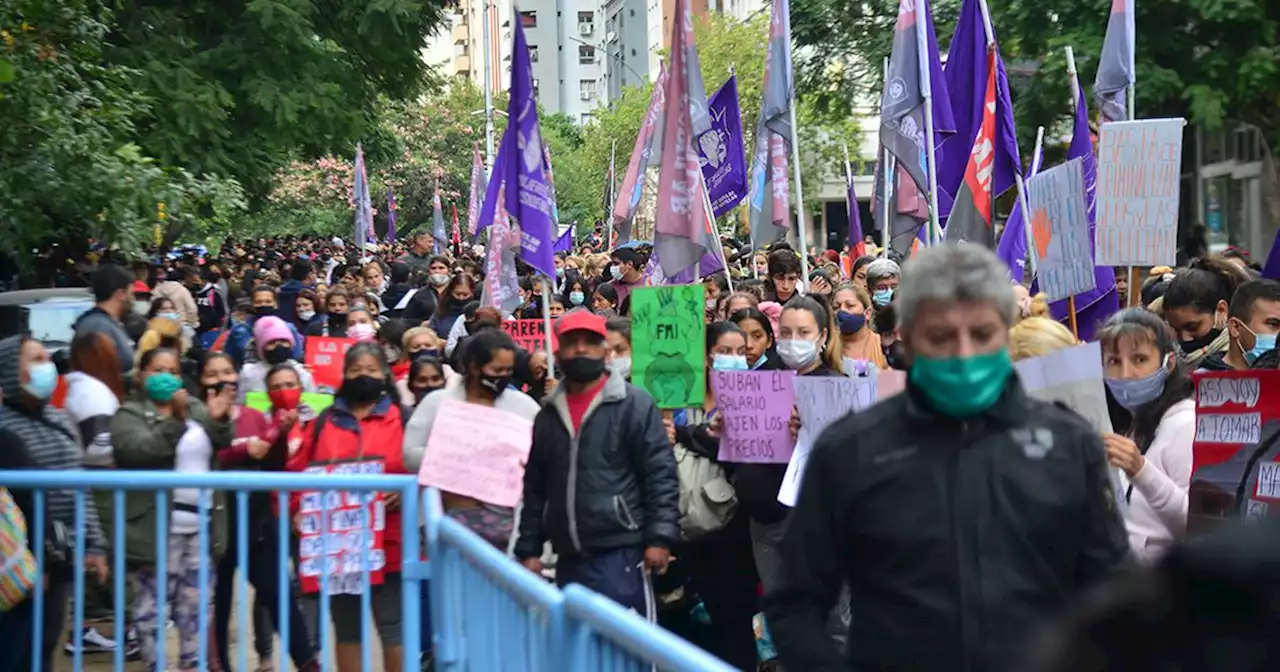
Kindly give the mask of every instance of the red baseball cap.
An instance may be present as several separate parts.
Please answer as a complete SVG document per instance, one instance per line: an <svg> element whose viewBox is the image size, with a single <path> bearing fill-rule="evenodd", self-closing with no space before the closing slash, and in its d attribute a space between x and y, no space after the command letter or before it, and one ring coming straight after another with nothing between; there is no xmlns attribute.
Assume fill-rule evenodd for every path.
<svg viewBox="0 0 1280 672"><path fill-rule="evenodd" d="M139 280L134 282L132 288L133 293L145 293L149 294L153 290L144 282Z"/></svg>
<svg viewBox="0 0 1280 672"><path fill-rule="evenodd" d="M604 317L595 314L585 309L576 309L565 314L558 319L555 326L555 335L559 338L572 331L583 330L592 332L602 337L606 336L606 321Z"/></svg>

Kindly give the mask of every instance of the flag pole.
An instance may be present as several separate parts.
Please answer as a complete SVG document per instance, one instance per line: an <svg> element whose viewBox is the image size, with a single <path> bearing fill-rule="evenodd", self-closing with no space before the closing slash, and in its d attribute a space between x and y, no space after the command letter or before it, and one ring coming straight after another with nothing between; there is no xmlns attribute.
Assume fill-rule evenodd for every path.
<svg viewBox="0 0 1280 672"><path fill-rule="evenodd" d="M614 139L611 145L610 160L607 178L608 182L607 189L608 197L605 211L606 231L606 236L604 241L604 245L607 250L612 250L613 230L613 216L612 211L616 197L615 188L615 165L616 139ZM575 231L575 238L578 233Z"/></svg>
<svg viewBox="0 0 1280 672"><path fill-rule="evenodd" d="M550 304L550 292L549 288L551 283L554 279L544 275L544 280L541 284L541 290L542 313L544 328L544 338L547 355L547 373L546 378L549 380L554 378L554 352L552 348L552 327L549 304Z"/></svg>
<svg viewBox="0 0 1280 672"><path fill-rule="evenodd" d="M713 236L713 244L717 255L721 260L727 280L728 289L731 294L735 291L728 261L719 240L719 231L712 205L709 198L709 192L703 175L700 169L698 172L703 196L703 203L709 227ZM751 262L754 266L754 255Z"/></svg>
<svg viewBox="0 0 1280 672"><path fill-rule="evenodd" d="M844 170L846 178L847 191L852 191L853 187L853 178L850 166L850 159L847 142L842 141L842 149L844 161ZM846 228L847 232L846 237L846 254L851 254L854 243L851 236L852 216L850 215ZM856 193L854 193L855 200L847 205L851 212L859 206L856 200Z"/></svg>
<svg viewBox="0 0 1280 672"><path fill-rule="evenodd" d="M880 257L887 258L887 253L891 240L890 236L891 208L891 196L893 173L894 169L892 155L882 143L880 151L880 161L884 178L882 186L881 202L882 224L881 246ZM887 87L889 76L890 59L887 55L883 60L882 70L883 76L883 86Z"/></svg>
<svg viewBox="0 0 1280 672"><path fill-rule="evenodd" d="M1027 196L1024 180L1019 173L1015 173L1016 185L1024 227L1024 237L1026 238L1031 277L1035 278L1038 264L1035 247L1034 234L1028 213L1026 200ZM1031 176L1037 175L1040 167L1036 160L1042 151L1045 128L1041 125L1037 131L1037 135L1033 151L1030 172ZM1030 287L1030 281L1026 284Z"/></svg>
<svg viewBox="0 0 1280 672"><path fill-rule="evenodd" d="M924 110L925 132L928 178L928 196L930 207L930 228L928 237L930 244L941 243L942 235L939 213L936 162L935 130L932 107L932 92L927 45L925 5L924 1L918 1L915 8L920 78Z"/></svg>
<svg viewBox="0 0 1280 672"><path fill-rule="evenodd" d="M495 158L494 153L494 135L492 86L491 79L492 66L490 56L490 16L493 0L484 0L482 12L483 74L483 83L485 130L485 171L486 183L490 180Z"/></svg>
<svg viewBox="0 0 1280 672"><path fill-rule="evenodd" d="M793 94L789 107L790 129L794 180L796 184L796 210L798 222L798 240L800 248L801 276L800 282L802 287L808 287L809 267L807 253L806 225L804 213L803 194L801 182L801 172L795 109L797 100Z"/></svg>

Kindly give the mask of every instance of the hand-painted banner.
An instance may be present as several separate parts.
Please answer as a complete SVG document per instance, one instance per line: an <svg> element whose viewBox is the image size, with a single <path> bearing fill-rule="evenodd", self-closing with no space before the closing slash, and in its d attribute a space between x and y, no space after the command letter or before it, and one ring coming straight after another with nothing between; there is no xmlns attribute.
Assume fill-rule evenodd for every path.
<svg viewBox="0 0 1280 672"><path fill-rule="evenodd" d="M522 495L523 478L532 440L532 422L509 412L450 398L442 403L432 426L418 476L419 484L500 506L515 507Z"/></svg>
<svg viewBox="0 0 1280 672"><path fill-rule="evenodd" d="M877 376L875 372L865 377L795 377L793 382L795 406L800 420L800 427L795 446L776 500L787 506L794 506L797 499L810 452L822 432L833 423L848 414L872 406L877 400Z"/></svg>
<svg viewBox="0 0 1280 672"><path fill-rule="evenodd" d="M1194 446L1194 469L1227 461L1242 446L1259 443L1263 425L1280 417L1280 370L1247 370L1204 373L1195 375L1196 391L1196 432Z"/></svg>
<svg viewBox="0 0 1280 672"><path fill-rule="evenodd" d="M1057 301L1094 289L1096 285L1092 260L1082 164L1078 158L1043 171L1026 181L1038 266L1039 288L1048 295L1048 301Z"/></svg>
<svg viewBox="0 0 1280 672"><path fill-rule="evenodd" d="M784 370L770 371L713 371L711 382L718 410L723 421L718 460L725 462L786 464L790 461L795 446L790 433L790 421L794 403L794 387L795 372Z"/></svg>
<svg viewBox="0 0 1280 672"><path fill-rule="evenodd" d="M343 368L344 356L356 341L348 338L324 337L311 336L307 338L305 344L305 364L311 368L313 380L319 388L338 389L344 377Z"/></svg>
<svg viewBox="0 0 1280 672"><path fill-rule="evenodd" d="M381 585L386 564L384 541L386 526L386 511L381 492L306 491L299 494L297 523L299 538L298 574L303 593L318 592L326 582L322 577L327 574L327 593L358 595L364 593L363 574L368 571L370 585ZM380 460L365 460L333 464L318 464L307 467L304 471L310 474L384 474L384 463Z"/></svg>
<svg viewBox="0 0 1280 672"><path fill-rule="evenodd" d="M1176 266L1177 234L1183 129L1185 120L1178 118L1105 123L1101 129L1098 145L1098 169L1096 195L1096 264L1103 266Z"/></svg>
<svg viewBox="0 0 1280 672"><path fill-rule="evenodd" d="M704 286L699 285L668 285L656 287L636 287L630 293L633 353L633 383L649 392L661 408L675 409L701 406L705 396L705 355Z"/></svg>
<svg viewBox="0 0 1280 672"><path fill-rule="evenodd" d="M1015 369L1028 395L1042 401L1062 403L1080 415L1100 433L1108 433L1113 431L1108 410L1103 379L1101 346L1097 341L1079 346L1058 350L1049 354L1022 360L1015 365Z"/></svg>
<svg viewBox="0 0 1280 672"><path fill-rule="evenodd" d="M501 327L515 341L516 345L529 352L533 352L538 349L545 349L546 344L545 325L544 319L520 319L504 320ZM553 333L553 350L556 340Z"/></svg>

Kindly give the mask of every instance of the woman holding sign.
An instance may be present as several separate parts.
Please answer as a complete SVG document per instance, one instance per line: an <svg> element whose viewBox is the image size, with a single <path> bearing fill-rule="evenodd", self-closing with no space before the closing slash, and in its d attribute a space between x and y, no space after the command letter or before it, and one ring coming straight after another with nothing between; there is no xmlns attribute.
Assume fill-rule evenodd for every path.
<svg viewBox="0 0 1280 672"><path fill-rule="evenodd" d="M381 540L381 545L362 557L363 571L347 573L348 562L334 562L336 572L320 576L327 568L323 556L324 543L313 545L320 554L310 559L301 549L299 575L305 591L318 596L318 584L327 583L331 598L331 616L338 643L336 649L339 672L355 672L361 669L361 631L365 617L359 605L365 576L369 578L374 619L383 648L385 671L401 671L401 592L399 575L402 560L399 500L397 494L378 494L373 503L374 516L364 518L372 529L337 533L316 527L320 509L308 510L310 499L295 493L291 499L301 548L304 535L319 540L331 534L358 534ZM370 341L354 344L344 358L344 378L331 407L303 429L301 446L288 459L287 468L292 471L405 474L401 450L404 434L401 412L390 369L380 346Z"/></svg>
<svg viewBox="0 0 1280 672"><path fill-rule="evenodd" d="M445 387L440 393L427 396L418 404L405 429L404 447L404 465L410 472L419 470L428 442L437 423L456 423L467 425L469 420L464 415L466 406L450 405L452 416L441 416L441 408L451 399L510 413L531 423L541 407L528 396L512 387L516 361L516 344L500 327L482 327L462 344L458 361L462 374L462 383ZM515 519L515 509L444 491L441 495L447 515L459 521L498 548L506 551L510 545ZM483 435L485 428L477 426L473 430Z"/></svg>
<svg viewBox="0 0 1280 672"><path fill-rule="evenodd" d="M747 333L730 321L716 321L706 329L707 388L703 407L677 410L672 419L676 438L675 453L680 477L682 508L681 524L683 541L673 553L685 563L695 590L705 606L716 638L708 650L739 669L754 670L757 657L752 619L758 608L755 588L759 581L752 555L751 539L747 515L737 511L737 500L727 500L735 493L725 478L732 479L736 469L746 465L718 463L720 444L717 405L711 383L714 371L747 371ZM717 492L718 504L707 496Z"/></svg>
<svg viewBox="0 0 1280 672"><path fill-rule="evenodd" d="M1195 389L1178 357L1179 350L1172 331L1156 316L1140 308L1130 308L1112 316L1099 331L1111 421L1116 432L1102 435L1109 462L1121 472L1121 487L1118 495L1129 503L1124 510L1124 521L1133 555L1142 560L1153 560L1185 533L1188 511L1188 492L1193 463L1193 444L1196 432Z"/></svg>
<svg viewBox="0 0 1280 672"><path fill-rule="evenodd" d="M789 509L776 501L786 472L787 464L753 464L739 464L737 478L739 499L751 518L751 535L757 569L766 593L779 581L780 559L777 548L785 531ZM803 376L840 376L838 353L828 347L828 337L831 333L830 313L817 299L801 295L788 301L781 315L776 349L783 365ZM798 430L798 422L793 409L793 436Z"/></svg>

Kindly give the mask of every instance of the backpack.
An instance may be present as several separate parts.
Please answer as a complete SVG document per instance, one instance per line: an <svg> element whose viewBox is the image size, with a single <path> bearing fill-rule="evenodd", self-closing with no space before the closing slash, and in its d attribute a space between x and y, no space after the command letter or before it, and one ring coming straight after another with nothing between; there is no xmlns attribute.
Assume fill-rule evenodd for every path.
<svg viewBox="0 0 1280 672"><path fill-rule="evenodd" d="M685 540L696 540L725 527L735 514L739 503L734 487L727 480L723 468L713 460L700 455L677 443L674 449L679 487L679 524Z"/></svg>
<svg viewBox="0 0 1280 672"><path fill-rule="evenodd" d="M36 560L29 547L25 517L6 488L0 488L0 613L7 612L23 602L34 586L36 578Z"/></svg>

